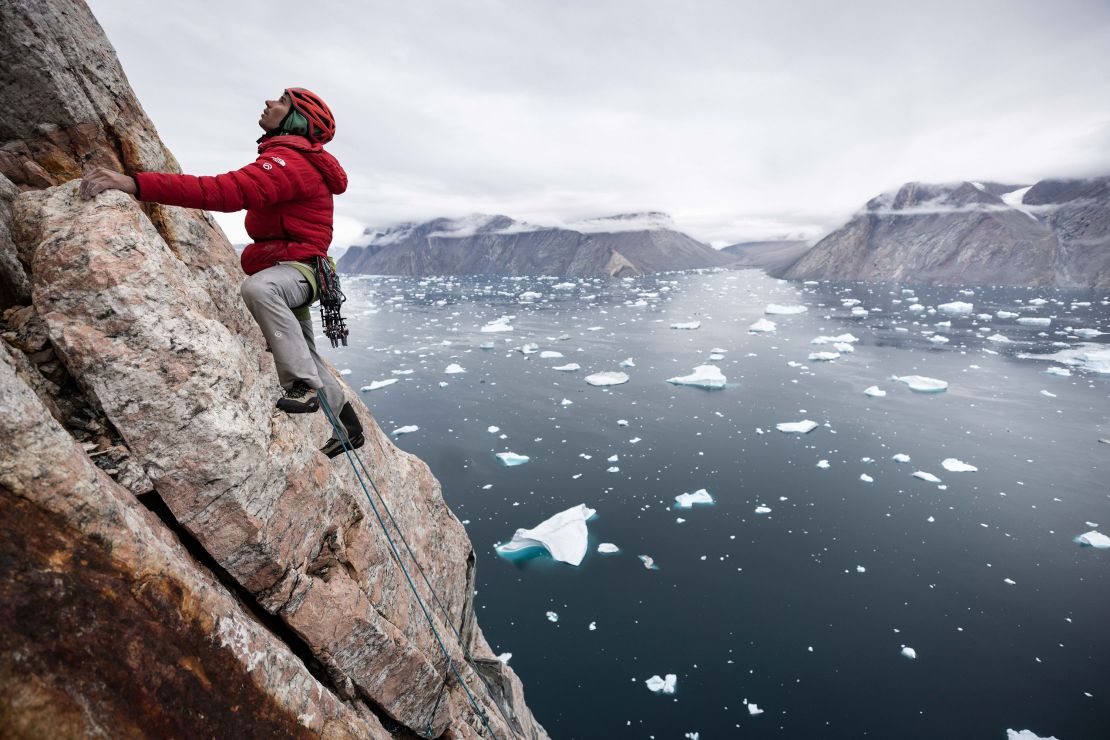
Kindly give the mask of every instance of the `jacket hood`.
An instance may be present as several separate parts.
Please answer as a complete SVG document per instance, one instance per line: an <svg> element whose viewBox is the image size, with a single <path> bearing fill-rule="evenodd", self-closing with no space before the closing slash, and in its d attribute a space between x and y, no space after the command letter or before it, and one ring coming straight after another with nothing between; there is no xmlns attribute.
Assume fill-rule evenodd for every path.
<svg viewBox="0 0 1110 740"><path fill-rule="evenodd" d="M323 149L323 145L319 143L314 143L301 136L293 135L275 136L265 138L259 145L258 150L260 154L270 149L279 148L291 149L303 155L305 160L314 166L321 174L330 192L336 195L343 193L347 189L348 181L347 174L335 157Z"/></svg>

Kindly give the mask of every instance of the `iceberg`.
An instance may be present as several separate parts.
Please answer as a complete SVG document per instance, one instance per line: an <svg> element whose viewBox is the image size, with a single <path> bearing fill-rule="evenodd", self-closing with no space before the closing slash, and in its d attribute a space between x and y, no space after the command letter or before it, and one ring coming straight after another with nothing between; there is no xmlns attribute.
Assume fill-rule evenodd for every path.
<svg viewBox="0 0 1110 740"><path fill-rule="evenodd" d="M773 332L778 328L775 322L762 318L750 325L748 332L753 333L760 333Z"/></svg>
<svg viewBox="0 0 1110 740"><path fill-rule="evenodd" d="M815 352L809 354L807 359L810 361L819 361L826 362L834 360L841 356L839 352Z"/></svg>
<svg viewBox="0 0 1110 740"><path fill-rule="evenodd" d="M667 382L677 385L685 385L711 389L723 389L726 384L726 378L718 367L714 365L700 365L695 367L692 374L688 375L669 378Z"/></svg>
<svg viewBox="0 0 1110 740"><path fill-rule="evenodd" d="M1007 736L1006 740L1057 740L1056 736L1040 737L1030 730L1026 730L1016 731L1012 729L1006 729Z"/></svg>
<svg viewBox="0 0 1110 740"><path fill-rule="evenodd" d="M675 674L666 674L665 678L655 675L645 681L648 688L654 693L674 694L676 689L676 684L677 678Z"/></svg>
<svg viewBox="0 0 1110 740"><path fill-rule="evenodd" d="M777 423L776 427L780 432L788 433L807 434L818 426L816 422L807 419L799 422Z"/></svg>
<svg viewBox="0 0 1110 740"><path fill-rule="evenodd" d="M1080 328L1074 330L1072 333L1081 338L1088 339L1092 339L1107 332L1102 332L1096 329L1088 328Z"/></svg>
<svg viewBox="0 0 1110 740"><path fill-rule="evenodd" d="M859 339L850 333L846 333L838 336L828 336L822 335L811 340L810 344L819 345L843 343L850 344L860 341Z"/></svg>
<svg viewBox="0 0 1110 740"><path fill-rule="evenodd" d="M767 514L771 512L771 508L763 505L755 507L754 512L758 514Z"/></svg>
<svg viewBox="0 0 1110 740"><path fill-rule="evenodd" d="M629 382L629 377L626 373L620 372L601 372L587 376L584 381L593 386L609 386L623 384Z"/></svg>
<svg viewBox="0 0 1110 740"><path fill-rule="evenodd" d="M548 359L561 358L564 356L561 352L555 351L543 351L539 353L541 359Z"/></svg>
<svg viewBox="0 0 1110 740"><path fill-rule="evenodd" d="M443 371L447 374L455 374L467 372L459 364L452 363Z"/></svg>
<svg viewBox="0 0 1110 740"><path fill-rule="evenodd" d="M518 466L526 463L530 460L529 456L524 455L520 455L514 452L504 452L495 454L501 463L507 467Z"/></svg>
<svg viewBox="0 0 1110 740"><path fill-rule="evenodd" d="M579 370L581 366L576 363L570 363L564 365L556 366L551 369L558 371L570 372Z"/></svg>
<svg viewBox="0 0 1110 740"><path fill-rule="evenodd" d="M1003 335L999 333L996 333L986 338L990 341L997 343L1011 343L1012 340Z"/></svg>
<svg viewBox="0 0 1110 740"><path fill-rule="evenodd" d="M381 389L393 384L400 380L397 378L388 378L390 379L372 381L369 385L363 386L359 390L365 392Z"/></svg>
<svg viewBox="0 0 1110 740"><path fill-rule="evenodd" d="M904 453L898 453L892 456L892 458L895 462L902 463L907 463L911 461L910 456Z"/></svg>
<svg viewBox="0 0 1110 740"><path fill-rule="evenodd" d="M751 716L756 716L765 712L756 703L752 702L748 702L747 705L748 710Z"/></svg>
<svg viewBox="0 0 1110 740"><path fill-rule="evenodd" d="M1050 318L1034 317L1023 317L1017 319L1016 323L1021 325L1041 327L1047 327L1051 325L1052 319Z"/></svg>
<svg viewBox="0 0 1110 740"><path fill-rule="evenodd" d="M643 563L645 568L651 570L658 570L658 567L655 563L652 557L647 555L642 554L637 556Z"/></svg>
<svg viewBox="0 0 1110 740"><path fill-rule="evenodd" d="M531 354L536 353L539 349L539 345L535 343L527 343L522 346L516 349L523 354Z"/></svg>
<svg viewBox="0 0 1110 740"><path fill-rule="evenodd" d="M921 393L937 393L946 391L949 384L945 381L917 375L909 375L907 376L891 376L891 379L905 384L913 391Z"/></svg>
<svg viewBox="0 0 1110 740"><path fill-rule="evenodd" d="M1095 343L1082 343L1076 347L1072 347L1050 354L1018 354L1018 358L1051 361L1099 374L1110 374L1110 347Z"/></svg>
<svg viewBox="0 0 1110 740"><path fill-rule="evenodd" d="M480 328L481 332L485 333L506 332L513 331L513 328L510 324L511 318L507 316L504 316L496 320L488 323Z"/></svg>
<svg viewBox="0 0 1110 740"><path fill-rule="evenodd" d="M904 645L900 653L904 656L910 659L916 659L916 651L912 648Z"/></svg>
<svg viewBox="0 0 1110 740"><path fill-rule="evenodd" d="M391 432L391 436L399 436L415 432L419 430L419 427L415 425L407 425L396 429Z"/></svg>
<svg viewBox="0 0 1110 740"><path fill-rule="evenodd" d="M865 394L872 397L884 397L888 394L886 391L881 389L877 386L873 385L864 390Z"/></svg>
<svg viewBox="0 0 1110 740"><path fill-rule="evenodd" d="M1016 317L1020 314L1016 314L1018 313L1002 310L998 310L995 314L996 317L1002 319L1008 319Z"/></svg>
<svg viewBox="0 0 1110 740"><path fill-rule="evenodd" d="M973 309L973 304L964 302L957 301L938 305L937 310L942 313L949 315L968 315L972 313Z"/></svg>
<svg viewBox="0 0 1110 740"><path fill-rule="evenodd" d="M541 548L547 551L553 559L576 566L581 563L587 551L588 537L586 522L597 513L582 503L553 516L531 529L517 529L510 542L496 547L497 552L503 556L510 556L530 549Z"/></svg>
<svg viewBox="0 0 1110 740"><path fill-rule="evenodd" d="M1047 374L1063 377L1070 377L1072 374L1070 370L1066 368L1057 366L1053 366L1043 371Z"/></svg>
<svg viewBox="0 0 1110 740"><path fill-rule="evenodd" d="M942 461L942 466L947 470L951 472L977 472L978 468L972 465L966 463L955 458L948 458Z"/></svg>
<svg viewBox="0 0 1110 740"><path fill-rule="evenodd" d="M619 547L612 543L600 543L597 548L597 552L604 554L615 554L620 552Z"/></svg>
<svg viewBox="0 0 1110 740"><path fill-rule="evenodd" d="M619 362L618 366L622 368L631 367L635 367L635 363L631 357Z"/></svg>
<svg viewBox="0 0 1110 740"><path fill-rule="evenodd" d="M547 611L546 616L549 621L554 623L558 622L559 616L556 612L552 611Z"/></svg>
<svg viewBox="0 0 1110 740"><path fill-rule="evenodd" d="M937 477L930 473L922 471L915 471L912 475L917 478L929 482L935 483L939 483L942 481Z"/></svg>
<svg viewBox="0 0 1110 740"><path fill-rule="evenodd" d="M1110 549L1110 538L1096 530L1092 530L1076 537L1076 542L1080 544L1098 549Z"/></svg>
<svg viewBox="0 0 1110 740"><path fill-rule="evenodd" d="M683 493L675 497L676 504L676 508L684 508L689 509L695 504L713 504L714 500L704 487L692 493Z"/></svg>
<svg viewBox="0 0 1110 740"><path fill-rule="evenodd" d="M764 313L770 315L794 315L803 313L809 310L805 305L791 305L769 304L764 308Z"/></svg>
<svg viewBox="0 0 1110 740"><path fill-rule="evenodd" d="M670 327L671 329L690 330L695 330L701 327L701 321L692 321L690 322L685 322L673 323Z"/></svg>

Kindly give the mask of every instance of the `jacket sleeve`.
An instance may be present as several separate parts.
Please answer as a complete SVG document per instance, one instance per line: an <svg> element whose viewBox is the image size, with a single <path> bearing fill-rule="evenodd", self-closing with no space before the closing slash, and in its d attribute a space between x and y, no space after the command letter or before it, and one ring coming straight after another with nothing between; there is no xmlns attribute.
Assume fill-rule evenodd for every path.
<svg viewBox="0 0 1110 740"><path fill-rule="evenodd" d="M143 201L214 211L231 212L268 206L307 196L307 184L293 168L282 165L267 155L260 155L257 160L236 171L214 176L198 176L161 173L139 173L135 175L139 197ZM286 157L295 156L282 152Z"/></svg>

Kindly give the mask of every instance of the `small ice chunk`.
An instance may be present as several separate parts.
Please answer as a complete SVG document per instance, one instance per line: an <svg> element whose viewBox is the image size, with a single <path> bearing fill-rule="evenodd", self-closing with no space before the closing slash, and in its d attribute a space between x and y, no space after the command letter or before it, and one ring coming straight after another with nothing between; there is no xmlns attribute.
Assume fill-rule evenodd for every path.
<svg viewBox="0 0 1110 740"><path fill-rule="evenodd" d="M714 365L701 365L695 367L693 373L685 376L678 376L667 379L667 382L678 385L685 385L711 389L723 389L726 384L726 378L718 367Z"/></svg>
<svg viewBox="0 0 1110 740"><path fill-rule="evenodd" d="M947 470L951 472L977 472L978 468L955 458L947 458L942 461L942 466Z"/></svg>
<svg viewBox="0 0 1110 740"><path fill-rule="evenodd" d="M496 656L499 661L507 665L512 656L512 652L505 652Z"/></svg>
<svg viewBox="0 0 1110 740"><path fill-rule="evenodd" d="M997 343L1011 343L1011 340L1005 336L999 333L996 333L986 338L990 341Z"/></svg>
<svg viewBox="0 0 1110 740"><path fill-rule="evenodd" d="M525 455L521 455L514 452L502 452L495 455L506 467L518 466L528 462L530 458Z"/></svg>
<svg viewBox="0 0 1110 740"><path fill-rule="evenodd" d="M554 285L552 289L561 290L571 290L575 288L575 284L571 282L562 282Z"/></svg>
<svg viewBox="0 0 1110 740"><path fill-rule="evenodd" d="M630 424L627 420L622 419L618 419L617 421L617 425L622 427L626 427Z"/></svg>
<svg viewBox="0 0 1110 740"><path fill-rule="evenodd" d="M620 551L619 547L612 543L600 543L597 548L597 552L604 554L612 554L619 553Z"/></svg>
<svg viewBox="0 0 1110 740"><path fill-rule="evenodd" d="M896 453L892 458L895 462L902 463L907 463L911 461L911 457L904 453Z"/></svg>
<svg viewBox="0 0 1110 740"><path fill-rule="evenodd" d="M546 614L547 619L551 622L558 622L559 616L556 612L552 611L547 611Z"/></svg>
<svg viewBox="0 0 1110 740"><path fill-rule="evenodd" d="M863 573L867 572L865 567L861 565L857 565L856 568L856 572L859 573Z"/></svg>
<svg viewBox="0 0 1110 740"><path fill-rule="evenodd" d="M539 353L541 359L550 359L561 358L564 356L561 352L555 351L543 351Z"/></svg>
<svg viewBox="0 0 1110 740"><path fill-rule="evenodd" d="M910 659L916 659L917 655L915 650L911 647L903 646L901 653L904 656Z"/></svg>
<svg viewBox="0 0 1110 740"><path fill-rule="evenodd" d="M490 426L487 428L487 432L493 434L500 432L500 428L496 426Z"/></svg>
<svg viewBox="0 0 1110 740"><path fill-rule="evenodd" d="M552 516L532 529L517 529L510 542L496 547L498 553L505 556L536 548L543 548L556 560L577 566L581 563L586 553L588 544L588 532L586 523L596 512L582 503Z"/></svg>
<svg viewBox="0 0 1110 740"><path fill-rule="evenodd" d="M523 354L531 354L535 353L539 351L539 345L536 343L527 343L522 346L516 349Z"/></svg>
<svg viewBox="0 0 1110 740"><path fill-rule="evenodd" d="M553 370L567 372L571 372L579 370L581 366L576 363L570 363L564 365L556 366L552 368Z"/></svg>
<svg viewBox="0 0 1110 740"><path fill-rule="evenodd" d="M841 356L839 352L815 352L809 354L807 359L810 361L818 361L825 362L835 360Z"/></svg>
<svg viewBox="0 0 1110 740"><path fill-rule="evenodd" d="M1057 740L1056 736L1040 737L1030 730L1026 730L1016 731L1012 729L1006 729L1007 735L1006 740Z"/></svg>
<svg viewBox="0 0 1110 740"><path fill-rule="evenodd" d="M484 342L479 344L479 348L485 350L495 349L495 345L496 346L494 342Z"/></svg>
<svg viewBox="0 0 1110 740"><path fill-rule="evenodd" d="M360 387L360 390L366 392L377 390L393 384L400 380L397 378L391 378L387 379L373 381L368 385Z"/></svg>
<svg viewBox="0 0 1110 740"><path fill-rule="evenodd" d="M808 434L819 425L815 422L809 419L798 422L786 422L776 424L776 428L782 432L787 433Z"/></svg>
<svg viewBox="0 0 1110 740"><path fill-rule="evenodd" d="M626 373L620 372L599 372L586 377L585 382L593 386L609 386L623 384L629 382L629 377Z"/></svg>
<svg viewBox="0 0 1110 740"><path fill-rule="evenodd" d="M352 374L352 370L349 368L344 368L339 371L340 376L347 376L351 374Z"/></svg>
<svg viewBox="0 0 1110 740"><path fill-rule="evenodd" d="M453 374L464 373L465 369L458 364L452 363L445 370L445 374Z"/></svg>
<svg viewBox="0 0 1110 740"><path fill-rule="evenodd" d="M635 363L631 357L629 357L619 363L618 366L622 368L635 367Z"/></svg>
<svg viewBox="0 0 1110 740"><path fill-rule="evenodd" d="M860 475L860 480L864 482L871 483L875 480L868 474L865 473Z"/></svg>
<svg viewBox="0 0 1110 740"><path fill-rule="evenodd" d="M1002 319L1008 319L1016 317L1020 314L1004 310L1000 310L995 313L995 317Z"/></svg>
<svg viewBox="0 0 1110 740"><path fill-rule="evenodd" d="M511 317L503 316L502 317L481 327L480 331L484 333L506 332L513 331L513 328L509 322L511 321Z"/></svg>
<svg viewBox="0 0 1110 740"><path fill-rule="evenodd" d="M755 702L750 702L746 705L751 716L756 716L765 712L760 708Z"/></svg>
<svg viewBox="0 0 1110 740"><path fill-rule="evenodd" d="M794 315L806 312L809 309L803 305L791 305L769 304L764 309L765 314L772 315Z"/></svg>
<svg viewBox="0 0 1110 740"><path fill-rule="evenodd" d="M1070 377L1072 374L1069 368L1056 366L1052 366L1043 371L1047 374L1062 377Z"/></svg>
<svg viewBox="0 0 1110 740"><path fill-rule="evenodd" d="M1096 530L1093 530L1078 536L1076 540L1079 544L1089 546L1098 549L1110 549L1110 538Z"/></svg>
<svg viewBox="0 0 1110 740"><path fill-rule="evenodd" d="M817 467L821 469L827 469L831 466L827 459L820 459L816 464Z"/></svg>
<svg viewBox="0 0 1110 740"><path fill-rule="evenodd" d="M561 400L560 405L563 406L568 406L573 404L573 401L565 398Z"/></svg>
<svg viewBox="0 0 1110 740"><path fill-rule="evenodd" d="M675 694L677 677L675 674L666 674L665 678L655 675L645 681L648 688L654 693Z"/></svg>
<svg viewBox="0 0 1110 740"><path fill-rule="evenodd" d="M701 321L692 321L690 322L685 322L673 323L670 327L671 329L690 330L695 330L701 327Z"/></svg>
<svg viewBox="0 0 1110 740"><path fill-rule="evenodd" d="M973 309L973 304L964 302L957 301L938 305L937 310L942 313L949 315L968 315L972 313Z"/></svg>
<svg viewBox="0 0 1110 740"><path fill-rule="evenodd" d="M770 508L764 505L760 505L755 508L754 512L758 514L767 514L771 512Z"/></svg>
<svg viewBox="0 0 1110 740"><path fill-rule="evenodd" d="M764 333L776 331L777 325L772 321L761 318L749 327L749 332L754 333Z"/></svg>
<svg viewBox="0 0 1110 740"><path fill-rule="evenodd" d="M924 311L924 306L918 303L912 303L908 308L909 311L914 312L919 312Z"/></svg>
<svg viewBox="0 0 1110 740"><path fill-rule="evenodd" d="M1016 583L1013 579L1009 578L1004 578L1004 582L1009 585L1016 585Z"/></svg>
<svg viewBox="0 0 1110 740"><path fill-rule="evenodd" d="M930 473L922 471L915 471L912 476L932 483L939 483L942 481L937 477Z"/></svg>
<svg viewBox="0 0 1110 740"><path fill-rule="evenodd" d="M391 432L391 436L399 436L412 433L418 431L419 427L415 425L407 425L396 429Z"/></svg>
<svg viewBox="0 0 1110 740"><path fill-rule="evenodd" d="M593 631L597 630L596 629L596 622L590 622L588 626L588 630Z"/></svg>
<svg viewBox="0 0 1110 740"><path fill-rule="evenodd" d="M1041 327L1047 327L1051 325L1052 319L1045 317L1022 317L1017 319L1016 323L1021 325Z"/></svg>
<svg viewBox="0 0 1110 740"><path fill-rule="evenodd" d="M946 391L949 384L945 381L918 375L909 375L907 376L892 376L891 379L905 384L913 391L921 393L937 393Z"/></svg>
<svg viewBox="0 0 1110 740"><path fill-rule="evenodd" d="M864 393L869 396L874 397L884 397L888 394L886 391L881 389L877 386L873 385L865 389Z"/></svg>
<svg viewBox="0 0 1110 740"><path fill-rule="evenodd" d="M651 570L658 570L658 567L655 563L652 557L647 555L642 554L637 556L643 563L645 568Z"/></svg>
<svg viewBox="0 0 1110 740"><path fill-rule="evenodd" d="M947 344L950 340L946 337L939 334L935 334L929 338L929 342L937 344Z"/></svg>
<svg viewBox="0 0 1110 740"><path fill-rule="evenodd" d="M689 509L695 504L713 504L714 500L704 487L692 493L683 493L675 497L676 507Z"/></svg>

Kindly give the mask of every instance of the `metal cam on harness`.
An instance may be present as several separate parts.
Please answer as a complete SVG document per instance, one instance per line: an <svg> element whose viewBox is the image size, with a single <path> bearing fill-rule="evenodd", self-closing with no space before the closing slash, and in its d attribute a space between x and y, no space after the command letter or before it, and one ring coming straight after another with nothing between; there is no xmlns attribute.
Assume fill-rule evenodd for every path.
<svg viewBox="0 0 1110 740"><path fill-rule="evenodd" d="M331 342L333 347L338 347L341 341L343 346L347 346L348 331L345 321L340 312L341 306L345 301L345 296L340 288L340 282L331 262L323 257L316 257L316 270L321 308L321 313L324 332Z"/></svg>

